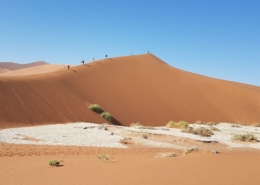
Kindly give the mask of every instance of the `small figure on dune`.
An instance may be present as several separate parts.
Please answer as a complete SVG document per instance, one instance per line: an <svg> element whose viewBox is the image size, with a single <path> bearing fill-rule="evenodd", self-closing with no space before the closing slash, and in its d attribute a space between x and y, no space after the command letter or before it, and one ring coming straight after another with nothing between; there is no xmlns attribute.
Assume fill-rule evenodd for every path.
<svg viewBox="0 0 260 185"><path fill-rule="evenodd" d="M84 66L84 62L86 61L82 60L81 62Z"/></svg>
<svg viewBox="0 0 260 185"><path fill-rule="evenodd" d="M105 55L105 56L107 60L108 55Z"/></svg>
<svg viewBox="0 0 260 185"><path fill-rule="evenodd" d="M93 63L94 61L94 56L93 58Z"/></svg>
<svg viewBox="0 0 260 185"><path fill-rule="evenodd" d="M149 50L148 53L149 55Z"/></svg>
<svg viewBox="0 0 260 185"><path fill-rule="evenodd" d="M69 64L68 66L67 66L69 70L70 68Z"/></svg>

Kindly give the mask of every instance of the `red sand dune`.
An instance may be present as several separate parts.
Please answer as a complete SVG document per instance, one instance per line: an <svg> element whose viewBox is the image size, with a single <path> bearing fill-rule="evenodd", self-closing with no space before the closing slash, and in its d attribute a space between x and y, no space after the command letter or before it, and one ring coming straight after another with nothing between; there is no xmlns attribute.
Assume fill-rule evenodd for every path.
<svg viewBox="0 0 260 185"><path fill-rule="evenodd" d="M260 122L260 87L211 78L184 71L170 66L158 58L151 54L144 55L110 58L75 67L70 69L48 74L27 76L0 76L0 127L6 127L52 123L85 121L90 122L102 123L107 122L97 114L91 111L87 108L89 104L96 103L100 105L104 110L110 112L113 116L116 124L128 125L132 122L140 122L145 125L149 125L153 126L164 125L171 120L177 121L182 120L193 123L196 120L222 122L233 122L249 124L257 122Z"/></svg>

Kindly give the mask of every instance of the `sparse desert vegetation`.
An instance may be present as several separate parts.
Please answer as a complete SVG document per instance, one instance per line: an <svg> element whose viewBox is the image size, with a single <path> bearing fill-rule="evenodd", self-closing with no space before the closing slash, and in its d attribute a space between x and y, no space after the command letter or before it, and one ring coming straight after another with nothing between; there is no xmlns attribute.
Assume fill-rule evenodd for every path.
<svg viewBox="0 0 260 185"><path fill-rule="evenodd" d="M56 160L51 160L50 162L49 160L49 165L53 167L58 167L60 165L60 161Z"/></svg>
<svg viewBox="0 0 260 185"><path fill-rule="evenodd" d="M212 130L204 127L196 128L189 127L182 130L182 131L186 133L189 133L202 136L205 137L209 137L213 135L213 134Z"/></svg>
<svg viewBox="0 0 260 185"><path fill-rule="evenodd" d="M110 156L105 154L99 154L97 155L98 159L105 161L109 161L110 160Z"/></svg>
<svg viewBox="0 0 260 185"><path fill-rule="evenodd" d="M234 134L232 139L235 140L241 141L252 142L257 142L258 141L256 137L252 134Z"/></svg>
<svg viewBox="0 0 260 185"><path fill-rule="evenodd" d="M110 113L108 112L104 112L99 115L108 121L112 121L112 117Z"/></svg>
<svg viewBox="0 0 260 185"><path fill-rule="evenodd" d="M184 121L175 122L173 121L169 121L166 125L166 127L171 128L186 128L190 125L186 122Z"/></svg>
<svg viewBox="0 0 260 185"><path fill-rule="evenodd" d="M104 112L101 107L97 104L93 104L88 107L88 108L97 113L99 113L99 114Z"/></svg>

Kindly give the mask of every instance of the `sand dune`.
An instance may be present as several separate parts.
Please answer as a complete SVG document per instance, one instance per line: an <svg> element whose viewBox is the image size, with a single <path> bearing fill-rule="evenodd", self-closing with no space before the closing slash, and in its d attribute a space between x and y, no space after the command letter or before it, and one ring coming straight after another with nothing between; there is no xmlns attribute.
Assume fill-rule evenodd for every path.
<svg viewBox="0 0 260 185"><path fill-rule="evenodd" d="M56 71L64 70L67 69L67 65L57 65L51 64L53 65L43 65L31 67L21 69L12 71L10 71L0 74L0 75L5 76L14 76L31 75L39 74L50 73Z"/></svg>
<svg viewBox="0 0 260 185"><path fill-rule="evenodd" d="M170 120L178 121L182 120L193 122L197 120L221 122L233 122L249 124L257 122L260 122L260 87L210 78L181 70L170 66L152 54L146 54L144 55L110 58L71 68L71 69L43 75L21 76L0 76L0 102L2 106L0 108L0 127L22 126L26 125L69 122L78 122L82 121L87 122L102 123L106 121L97 114L91 111L87 108L89 104L96 103L100 105L104 110L109 112L113 115L115 124L129 125L132 122L140 122L145 125L159 126L164 125Z"/></svg>
<svg viewBox="0 0 260 185"><path fill-rule="evenodd" d="M49 64L43 61L37 61L39 62L34 62L26 64L20 64L12 62L0 62L0 66L3 68L13 71L13 70L17 70L30 67L42 65L47 65Z"/></svg>
<svg viewBox="0 0 260 185"><path fill-rule="evenodd" d="M10 70L7 69L0 66L0 74L10 71Z"/></svg>

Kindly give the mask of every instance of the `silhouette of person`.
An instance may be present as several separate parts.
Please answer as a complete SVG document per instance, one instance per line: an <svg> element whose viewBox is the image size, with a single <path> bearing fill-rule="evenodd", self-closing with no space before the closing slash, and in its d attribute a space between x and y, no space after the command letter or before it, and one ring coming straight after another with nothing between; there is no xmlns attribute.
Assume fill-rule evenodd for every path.
<svg viewBox="0 0 260 185"><path fill-rule="evenodd" d="M69 70L70 68L69 64L68 66L67 66Z"/></svg>

